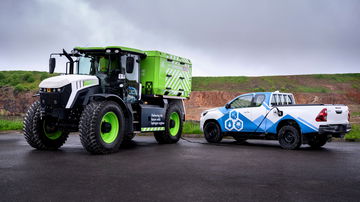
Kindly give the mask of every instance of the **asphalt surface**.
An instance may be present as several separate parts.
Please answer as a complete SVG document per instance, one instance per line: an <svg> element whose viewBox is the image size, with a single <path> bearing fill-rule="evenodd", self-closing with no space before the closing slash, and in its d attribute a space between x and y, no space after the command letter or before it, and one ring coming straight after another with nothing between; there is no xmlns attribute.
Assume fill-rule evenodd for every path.
<svg viewBox="0 0 360 202"><path fill-rule="evenodd" d="M360 201L360 143L336 142L328 143L322 150L313 150L305 146L296 151L288 151L281 149L278 143L274 141L250 141L245 145L238 145L232 140L225 140L221 145L215 145L191 143L181 140L178 144L170 145L158 145L153 137L136 137L133 143L125 147L118 153L107 155L90 155L82 148L78 135L71 135L65 145L59 151L41 151L35 150L28 146L23 137L18 134L0 134L0 201ZM202 139L191 139L192 141L206 142Z"/></svg>

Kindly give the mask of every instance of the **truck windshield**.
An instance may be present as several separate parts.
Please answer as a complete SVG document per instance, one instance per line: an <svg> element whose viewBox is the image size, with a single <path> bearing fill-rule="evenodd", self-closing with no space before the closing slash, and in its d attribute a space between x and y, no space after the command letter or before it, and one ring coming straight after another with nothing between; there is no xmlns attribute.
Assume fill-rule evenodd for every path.
<svg viewBox="0 0 360 202"><path fill-rule="evenodd" d="M89 57L81 56L80 58L79 56L78 70L78 74L93 75L96 73L95 68L97 66L96 61Z"/></svg>

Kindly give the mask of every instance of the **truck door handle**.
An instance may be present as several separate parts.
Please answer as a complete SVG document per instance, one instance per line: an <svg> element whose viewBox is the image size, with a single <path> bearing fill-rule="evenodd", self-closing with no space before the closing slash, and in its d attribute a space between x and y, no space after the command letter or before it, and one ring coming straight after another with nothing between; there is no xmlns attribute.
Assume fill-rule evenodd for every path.
<svg viewBox="0 0 360 202"><path fill-rule="evenodd" d="M183 80L185 78L183 77L179 77L179 79Z"/></svg>
<svg viewBox="0 0 360 202"><path fill-rule="evenodd" d="M342 110L336 110L337 115L338 114L341 114L342 112Z"/></svg>
<svg viewBox="0 0 360 202"><path fill-rule="evenodd" d="M248 111L244 111L244 113L251 113Z"/></svg>
<svg viewBox="0 0 360 202"><path fill-rule="evenodd" d="M166 77L172 77L172 75L168 74L167 73Z"/></svg>

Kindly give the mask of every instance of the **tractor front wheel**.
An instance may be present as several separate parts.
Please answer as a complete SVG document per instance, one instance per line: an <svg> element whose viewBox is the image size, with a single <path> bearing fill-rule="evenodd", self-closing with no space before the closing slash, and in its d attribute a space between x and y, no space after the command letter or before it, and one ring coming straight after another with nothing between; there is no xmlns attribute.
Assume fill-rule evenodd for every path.
<svg viewBox="0 0 360 202"><path fill-rule="evenodd" d="M40 113L40 101L35 101L28 110L24 118L24 125L23 130L25 138L29 145L37 149L42 150L55 150L59 148L64 144L68 137L69 132L62 131L58 128L57 124L57 120L51 117L44 116L46 117L41 118Z"/></svg>

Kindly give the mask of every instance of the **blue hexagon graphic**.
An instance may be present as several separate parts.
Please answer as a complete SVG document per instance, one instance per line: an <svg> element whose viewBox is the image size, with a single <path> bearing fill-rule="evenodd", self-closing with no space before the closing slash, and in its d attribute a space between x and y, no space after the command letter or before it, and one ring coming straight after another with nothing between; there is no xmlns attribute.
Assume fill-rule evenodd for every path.
<svg viewBox="0 0 360 202"><path fill-rule="evenodd" d="M237 120L234 125L235 125L235 129L239 131L242 130L243 126L243 122L241 120Z"/></svg>
<svg viewBox="0 0 360 202"><path fill-rule="evenodd" d="M225 127L227 130L231 130L233 127L233 121L230 119L229 119L225 121Z"/></svg>
<svg viewBox="0 0 360 202"><path fill-rule="evenodd" d="M230 115L231 119L236 120L237 118L237 112L236 111L232 111L231 113L230 111Z"/></svg>

